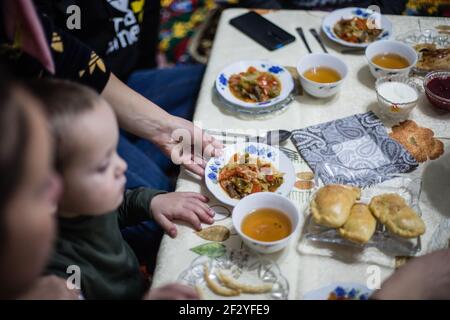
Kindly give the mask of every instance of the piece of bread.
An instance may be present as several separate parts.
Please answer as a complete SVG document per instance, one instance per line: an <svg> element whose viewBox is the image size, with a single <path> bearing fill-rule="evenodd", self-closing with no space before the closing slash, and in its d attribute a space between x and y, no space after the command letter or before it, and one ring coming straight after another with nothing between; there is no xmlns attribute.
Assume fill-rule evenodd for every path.
<svg viewBox="0 0 450 320"><path fill-rule="evenodd" d="M392 193L387 193L372 198L369 207L373 215L382 223L383 223L390 232L396 235L407 238L411 238L419 236L425 233L426 229L425 224L416 212L406 204L406 201L399 195Z"/></svg>
<svg viewBox="0 0 450 320"><path fill-rule="evenodd" d="M317 191L311 202L311 210L314 221L318 224L333 228L339 228L346 222L350 214L351 208L355 204L356 200L360 198L361 194L361 190L359 188L343 185L331 184L323 187Z"/></svg>
<svg viewBox="0 0 450 320"><path fill-rule="evenodd" d="M390 136L404 146L418 162L426 162L428 159L433 160L439 158L444 152L444 144L439 140L434 138L434 132L430 129L418 126L413 120L407 120L393 127Z"/></svg>
<svg viewBox="0 0 450 320"><path fill-rule="evenodd" d="M352 207L349 218L342 227L338 230L340 235L344 238L353 242L361 244L367 243L371 238L376 230L376 226L377 222L366 204L357 203Z"/></svg>

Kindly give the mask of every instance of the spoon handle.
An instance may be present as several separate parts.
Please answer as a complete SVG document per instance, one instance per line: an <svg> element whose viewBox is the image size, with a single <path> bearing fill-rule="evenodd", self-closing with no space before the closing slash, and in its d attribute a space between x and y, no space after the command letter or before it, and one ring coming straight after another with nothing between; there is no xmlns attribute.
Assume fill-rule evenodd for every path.
<svg viewBox="0 0 450 320"><path fill-rule="evenodd" d="M248 138L251 136L247 134L246 134L230 132L215 130L208 129L204 129L205 132L212 135L221 136L234 136L239 137Z"/></svg>
<svg viewBox="0 0 450 320"><path fill-rule="evenodd" d="M322 49L325 53L329 53L328 52L326 48L323 43L323 42L315 28L310 28L309 30L311 33L315 38L318 42Z"/></svg>
<svg viewBox="0 0 450 320"><path fill-rule="evenodd" d="M312 53L312 51L309 46L306 39L302 28L300 27L298 28L296 28L297 33L298 33L305 45L309 53Z"/></svg>
<svg viewBox="0 0 450 320"><path fill-rule="evenodd" d="M341 54L345 54L358 53L363 53L365 49L366 48L349 48L347 49L343 49L341 52Z"/></svg>

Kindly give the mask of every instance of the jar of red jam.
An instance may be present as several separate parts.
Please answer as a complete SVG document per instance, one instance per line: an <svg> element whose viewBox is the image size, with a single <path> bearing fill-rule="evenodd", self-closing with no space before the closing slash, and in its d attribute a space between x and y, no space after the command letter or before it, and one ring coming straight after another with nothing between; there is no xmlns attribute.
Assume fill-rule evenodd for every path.
<svg viewBox="0 0 450 320"><path fill-rule="evenodd" d="M425 93L427 97L431 104L438 108L443 109L450 111L450 71L436 71L427 74L424 81L424 85Z"/></svg>

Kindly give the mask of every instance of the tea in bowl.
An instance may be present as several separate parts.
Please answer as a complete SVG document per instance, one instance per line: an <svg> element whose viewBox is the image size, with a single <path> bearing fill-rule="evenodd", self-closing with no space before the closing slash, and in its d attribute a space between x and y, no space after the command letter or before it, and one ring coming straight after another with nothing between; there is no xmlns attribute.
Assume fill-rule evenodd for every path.
<svg viewBox="0 0 450 320"><path fill-rule="evenodd" d="M261 253L272 253L280 250L284 248L288 245L290 239L298 228L300 220L300 216L296 207L288 198L271 192L262 192L252 194L240 200L233 210L232 217L234 228L249 248Z"/></svg>
<svg viewBox="0 0 450 320"><path fill-rule="evenodd" d="M398 41L386 40L380 40L369 45L366 49L365 53L369 66L370 71L375 78L400 75L407 76L412 68L414 67L417 62L418 58L417 52L413 48L408 45Z"/></svg>
<svg viewBox="0 0 450 320"><path fill-rule="evenodd" d="M301 58L297 65L297 71L300 77L300 81L302 86L307 93L315 97L322 98L329 97L335 94L339 91L340 87L348 72L348 69L345 63L340 59L329 54L319 53L315 54L309 54Z"/></svg>

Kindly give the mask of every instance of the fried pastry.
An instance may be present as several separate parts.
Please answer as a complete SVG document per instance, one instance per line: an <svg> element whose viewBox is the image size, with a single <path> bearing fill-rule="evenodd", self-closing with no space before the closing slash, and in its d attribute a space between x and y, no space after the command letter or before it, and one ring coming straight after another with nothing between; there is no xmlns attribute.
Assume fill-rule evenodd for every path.
<svg viewBox="0 0 450 320"><path fill-rule="evenodd" d="M241 294L240 290L235 289L231 289L227 287L222 286L210 278L210 275L208 266L205 262L204 269L204 279L209 289L214 293L218 295L230 297L233 296L237 296Z"/></svg>
<svg viewBox="0 0 450 320"><path fill-rule="evenodd" d="M351 208L355 204L356 200L360 198L361 192L359 188L333 184L325 186L318 190L315 196L311 202L312 217L316 223L327 227L338 228L342 226L347 220L350 214Z"/></svg>
<svg viewBox="0 0 450 320"><path fill-rule="evenodd" d="M413 120L407 120L392 128L392 133L390 133L390 137L396 140L406 148L414 157L419 162L424 162L428 159L433 160L441 156L444 152L444 146L442 141L434 138L434 133L431 129L418 126Z"/></svg>
<svg viewBox="0 0 450 320"><path fill-rule="evenodd" d="M219 280L227 287L234 290L238 290L243 293L257 294L266 293L271 291L273 287L273 283L264 283L260 285L253 285L241 283L236 280L232 277L228 275L221 271L219 271L217 275Z"/></svg>
<svg viewBox="0 0 450 320"><path fill-rule="evenodd" d="M396 235L407 238L412 238L421 235L425 232L425 224L415 211L408 206L403 198L396 194L389 193L373 197L369 205L369 207L374 216L382 223L383 223L390 232Z"/></svg>
<svg viewBox="0 0 450 320"><path fill-rule="evenodd" d="M414 47L417 52L419 56L416 64L416 68L426 71L441 70L450 70L450 48L437 48L435 44L419 44Z"/></svg>
<svg viewBox="0 0 450 320"><path fill-rule="evenodd" d="M351 209L350 215L348 219L342 227L338 230L340 235L344 238L351 241L362 244L367 243L373 235L375 231L376 227L376 220L370 211L366 204L355 204Z"/></svg>

